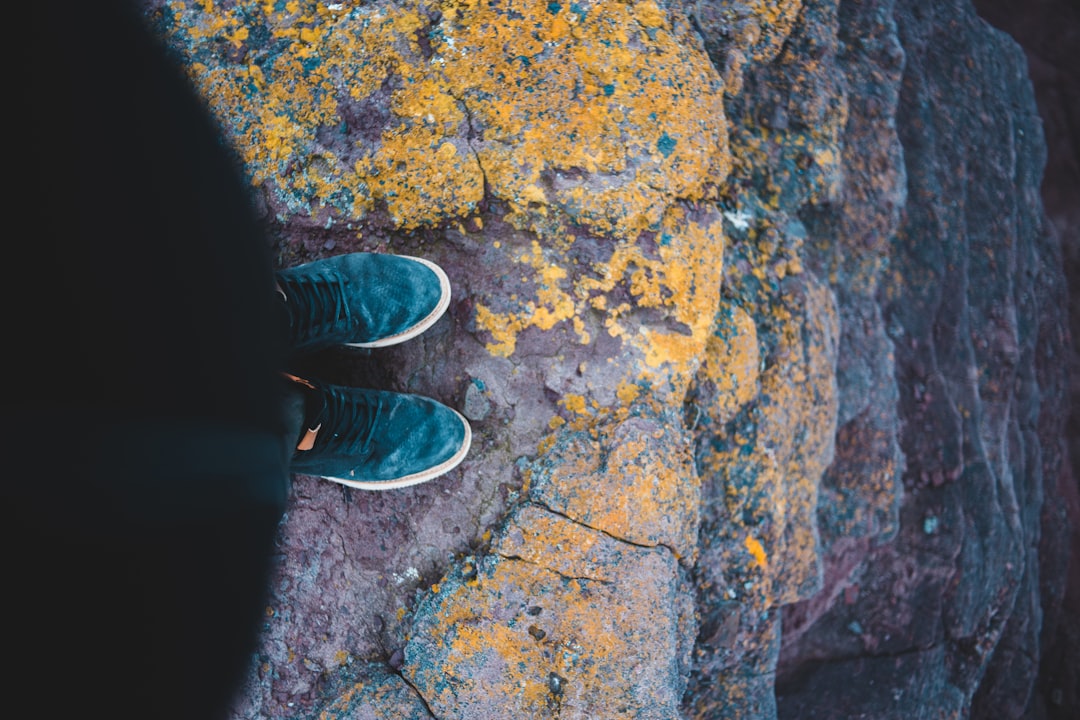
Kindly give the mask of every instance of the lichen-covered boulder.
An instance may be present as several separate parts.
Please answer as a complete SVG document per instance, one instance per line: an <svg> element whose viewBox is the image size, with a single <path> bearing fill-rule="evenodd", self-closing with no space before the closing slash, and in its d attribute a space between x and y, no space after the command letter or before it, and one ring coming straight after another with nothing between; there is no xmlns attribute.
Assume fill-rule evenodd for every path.
<svg viewBox="0 0 1080 720"><path fill-rule="evenodd" d="M647 0L640 2L523 3L429 2L381 3L152 3L147 15L183 60L244 160L283 264L359 249L429 256L448 271L455 294L446 319L413 343L367 355L334 352L310 361L335 379L422 393L461 408L474 424L474 449L459 469L429 485L372 497L299 476L280 536L281 555L260 650L237 714L269 717L314 711L342 687L357 662L384 658L439 713L501 712L518 701L518 680L540 683L519 710L539 713L557 698L565 711L625 706L627 716L655 717L677 712L689 669L688 652L697 631L686 573L696 554L700 493L681 404L714 334L724 255L723 216L713 201L730 168L722 82L685 14ZM505 644L508 596L546 608L547 647L525 633L522 648ZM603 582L562 583L562 563L596 538L603 539ZM488 672L470 704L433 680L472 668ZM477 615L471 642L440 647L462 613ZM579 664L546 661L541 651L555 643L581 643ZM581 624L590 613L620 618L608 643L586 637L607 623ZM506 554L521 533L532 542L512 553L542 552L545 570ZM638 680L618 679L635 658L649 657ZM501 653L526 652L510 670L496 672ZM453 583L470 566L475 579ZM650 597L649 622L637 618ZM743 395L755 381L739 377Z"/></svg>

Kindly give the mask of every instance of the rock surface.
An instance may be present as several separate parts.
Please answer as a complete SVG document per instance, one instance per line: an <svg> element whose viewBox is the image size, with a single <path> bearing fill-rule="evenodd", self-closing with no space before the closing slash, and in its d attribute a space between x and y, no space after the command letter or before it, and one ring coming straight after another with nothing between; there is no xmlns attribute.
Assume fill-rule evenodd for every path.
<svg viewBox="0 0 1080 720"><path fill-rule="evenodd" d="M982 17L1017 40L1024 49L1047 144L1047 160L1041 187L1044 209L1062 248L1066 278L1069 284L1069 326L1074 347L1069 357L1071 411L1066 427L1066 441L1069 447L1074 479L1080 477L1080 239L1080 135L1073 120L1080 114L1080 76L1071 49L1080 39L1080 9L1074 3L1040 0L1021 9L996 0L979 0L974 4ZM1076 715L1080 706L1080 560L1080 488L1063 475L1054 495L1043 504L1043 536L1040 540L1041 577L1049 583L1042 595L1043 621L1040 637L1040 676L1032 701L1032 716L1065 720ZM1067 545L1069 553L1059 552ZM1071 523L1061 522L1064 515Z"/></svg>
<svg viewBox="0 0 1080 720"><path fill-rule="evenodd" d="M1066 507L1076 493L1066 445L1070 346L1061 226L1047 220L1040 192L1047 147L1026 60L1018 44L980 19L967 0L787 0L507 2L412 0L341 3L145 0L147 17L182 60L244 159L281 266L357 250L423 255L447 269L455 294L447 316L416 341L368 353L332 351L310 358L303 369L335 380L425 394L462 409L474 426L474 448L461 467L432 483L387 493L359 493L312 477L295 478L260 646L234 710L235 718L562 718L1059 717L1080 707L1060 686L1077 643L1057 640L1048 628L1076 628L1065 591L1072 529Z"/></svg>
<svg viewBox="0 0 1080 720"><path fill-rule="evenodd" d="M792 617L799 625L782 655L783 673L778 689L782 715L793 717L897 716L920 712L951 717L1024 717L1038 669L1040 596L1060 581L1040 576L1038 552L1044 497L1066 470L1063 437L1065 375L1058 361L1068 353L1060 309L1066 298L1059 253L1037 200L1045 150L1023 55L1013 41L991 29L961 3L927 5L899 0L894 11L898 36L906 54L896 118L909 188L879 295L883 318L894 347L901 422L899 440L906 459L898 536L890 543L869 548L856 563L847 550L834 592L844 597L815 617ZM870 685L895 689L892 706L858 689ZM837 702L823 709L817 695L825 688Z"/></svg>

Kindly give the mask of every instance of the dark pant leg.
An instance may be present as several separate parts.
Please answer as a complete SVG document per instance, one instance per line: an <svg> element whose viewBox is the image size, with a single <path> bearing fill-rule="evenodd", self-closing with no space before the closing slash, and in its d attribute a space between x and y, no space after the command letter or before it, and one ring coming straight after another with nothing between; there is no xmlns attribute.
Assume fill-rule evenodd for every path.
<svg viewBox="0 0 1080 720"><path fill-rule="evenodd" d="M0 520L9 572L5 593L14 679L48 716L93 709L111 717L220 718L253 649L288 478L277 389L283 349L274 311L272 263L236 162L183 77L143 29L138 15L123 2L98 2L25 3L6 18L10 31L31 42L8 44L8 172L16 187L5 193L4 288L5 385L0 434L5 462Z"/></svg>

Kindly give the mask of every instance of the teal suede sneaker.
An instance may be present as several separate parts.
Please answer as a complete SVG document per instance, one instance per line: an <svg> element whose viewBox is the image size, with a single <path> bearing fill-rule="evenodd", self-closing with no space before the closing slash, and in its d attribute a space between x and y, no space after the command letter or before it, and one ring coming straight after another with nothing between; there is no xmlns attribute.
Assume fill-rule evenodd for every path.
<svg viewBox="0 0 1080 720"><path fill-rule="evenodd" d="M292 459L291 472L316 476L359 489L386 490L406 487L431 480L456 467L467 456L471 443L471 429L467 420L456 411L430 398L409 394L324 384L292 377L305 395L305 418Z"/></svg>
<svg viewBox="0 0 1080 720"><path fill-rule="evenodd" d="M371 348L393 345L415 337L430 327L445 313L450 301L450 283L444 271L432 261L408 256L377 253L352 253L315 261L277 272L277 289L281 296L293 352L311 352L337 345Z"/></svg>

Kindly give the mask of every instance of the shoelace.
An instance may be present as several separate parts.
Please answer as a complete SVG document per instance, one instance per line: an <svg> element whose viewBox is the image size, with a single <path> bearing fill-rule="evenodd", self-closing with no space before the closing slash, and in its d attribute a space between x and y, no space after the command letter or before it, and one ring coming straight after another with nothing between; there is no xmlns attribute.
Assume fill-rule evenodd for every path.
<svg viewBox="0 0 1080 720"><path fill-rule="evenodd" d="M325 405L317 420L320 427L315 442L315 451L341 452L353 457L362 458L367 457L375 434L376 422L383 405L382 399L378 395L374 395L374 402L369 402L369 398L361 394L348 394L337 388L324 386L322 390L325 398Z"/></svg>
<svg viewBox="0 0 1080 720"><path fill-rule="evenodd" d="M345 296L345 288L339 276L326 274L312 273L298 276L278 275L278 281L286 297L285 305L288 316L292 343L294 347L300 347L310 339L330 335L339 325L343 328L349 327L350 312Z"/></svg>

